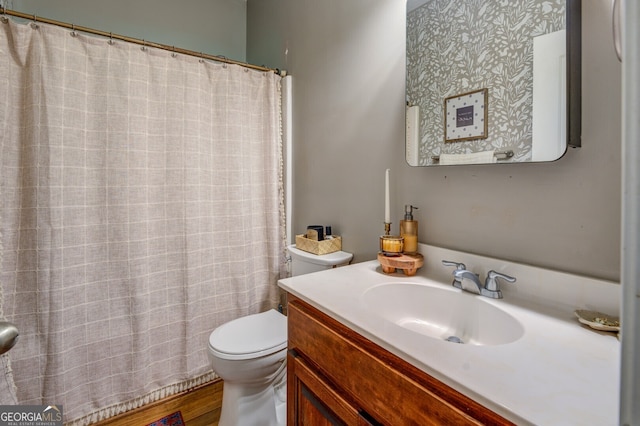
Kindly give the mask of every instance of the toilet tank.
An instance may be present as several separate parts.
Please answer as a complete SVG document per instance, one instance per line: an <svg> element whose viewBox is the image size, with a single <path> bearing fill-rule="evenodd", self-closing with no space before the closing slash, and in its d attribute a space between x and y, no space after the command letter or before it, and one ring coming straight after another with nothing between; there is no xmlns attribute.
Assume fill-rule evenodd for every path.
<svg viewBox="0 0 640 426"><path fill-rule="evenodd" d="M342 251L339 251L322 255L316 255L296 248L295 244L287 247L291 258L291 272L292 276L296 276L319 271L349 264L353 257L353 254Z"/></svg>

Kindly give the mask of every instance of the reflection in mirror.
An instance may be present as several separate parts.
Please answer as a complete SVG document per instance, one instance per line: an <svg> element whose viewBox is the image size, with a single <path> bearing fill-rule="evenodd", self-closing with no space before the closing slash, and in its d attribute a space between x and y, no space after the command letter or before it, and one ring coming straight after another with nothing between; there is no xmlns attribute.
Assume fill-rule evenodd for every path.
<svg viewBox="0 0 640 426"><path fill-rule="evenodd" d="M580 0L407 0L407 112L406 155L408 164L417 166L460 164L555 161L565 153L567 145L579 146L579 58Z"/></svg>

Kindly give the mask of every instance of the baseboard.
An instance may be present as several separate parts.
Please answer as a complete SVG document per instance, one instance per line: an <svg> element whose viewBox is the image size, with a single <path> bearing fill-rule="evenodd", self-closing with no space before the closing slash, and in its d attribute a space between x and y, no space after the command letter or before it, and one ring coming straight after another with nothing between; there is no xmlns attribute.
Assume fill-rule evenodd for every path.
<svg viewBox="0 0 640 426"><path fill-rule="evenodd" d="M176 411L180 411L187 426L216 426L219 419L222 402L223 381L219 379L210 382L181 393L170 396L161 400L130 411L94 424L98 426L137 426L146 425Z"/></svg>

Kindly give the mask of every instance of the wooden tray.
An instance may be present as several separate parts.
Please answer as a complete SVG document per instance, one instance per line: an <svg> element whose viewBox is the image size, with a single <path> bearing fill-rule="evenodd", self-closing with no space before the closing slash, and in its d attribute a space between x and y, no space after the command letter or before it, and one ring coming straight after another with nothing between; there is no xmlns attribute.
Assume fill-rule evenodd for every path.
<svg viewBox="0 0 640 426"><path fill-rule="evenodd" d="M418 253L413 255L403 254L399 256L386 256L379 252L377 257L382 267L383 272L388 274L396 272L397 269L403 270L404 274L408 276L412 276L416 274L417 270L424 265L424 259L422 255Z"/></svg>

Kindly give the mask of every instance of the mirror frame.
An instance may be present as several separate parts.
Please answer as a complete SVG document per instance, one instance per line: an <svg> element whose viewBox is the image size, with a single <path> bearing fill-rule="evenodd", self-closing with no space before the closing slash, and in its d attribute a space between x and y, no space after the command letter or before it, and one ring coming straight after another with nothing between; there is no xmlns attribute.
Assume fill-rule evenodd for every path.
<svg viewBox="0 0 640 426"><path fill-rule="evenodd" d="M581 80L582 69L581 65L582 57L582 15L581 0L566 0L567 58L567 147L577 148L581 147L581 109L582 99L581 95L582 89Z"/></svg>
<svg viewBox="0 0 640 426"><path fill-rule="evenodd" d="M522 162L523 164L534 163L541 163L557 161L565 155L569 147L573 148L577 148L581 147L581 131L582 123L581 110L582 98L581 94L582 88L581 80L582 69L581 65L582 57L582 0L566 0L565 9L566 49L567 54L566 87L567 91L566 112L567 115L565 151L560 157L554 160L544 161L530 161ZM421 165L414 165L408 164L412 167L430 167L437 164ZM407 134L405 134L405 160L408 140ZM520 164L516 162L497 162L496 164ZM407 74L407 70L405 68L405 78Z"/></svg>

